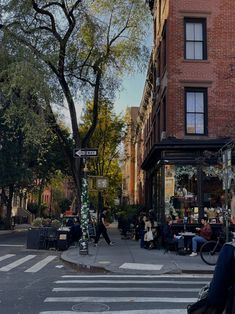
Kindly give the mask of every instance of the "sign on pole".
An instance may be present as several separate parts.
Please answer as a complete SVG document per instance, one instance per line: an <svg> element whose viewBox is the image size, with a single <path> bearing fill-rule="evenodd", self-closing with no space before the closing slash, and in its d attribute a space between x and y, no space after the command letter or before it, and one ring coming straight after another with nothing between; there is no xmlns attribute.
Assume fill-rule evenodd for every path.
<svg viewBox="0 0 235 314"><path fill-rule="evenodd" d="M108 178L103 176L88 176L88 180L89 188L90 191L96 191L103 190L108 188Z"/></svg>
<svg viewBox="0 0 235 314"><path fill-rule="evenodd" d="M96 148L81 148L79 149L74 149L73 154L74 157L77 158L95 157L99 156L98 155L98 149Z"/></svg>

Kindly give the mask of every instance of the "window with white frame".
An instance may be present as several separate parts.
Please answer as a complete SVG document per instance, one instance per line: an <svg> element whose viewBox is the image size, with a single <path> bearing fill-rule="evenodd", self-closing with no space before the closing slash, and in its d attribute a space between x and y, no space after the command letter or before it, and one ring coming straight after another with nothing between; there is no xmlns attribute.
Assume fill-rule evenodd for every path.
<svg viewBox="0 0 235 314"><path fill-rule="evenodd" d="M206 19L186 18L185 19L185 59L190 60L203 60L207 59L206 35Z"/></svg>
<svg viewBox="0 0 235 314"><path fill-rule="evenodd" d="M186 88L185 91L185 130L186 134L197 135L206 135L207 131L206 119L207 119L206 111L207 105L207 89L205 88Z"/></svg>

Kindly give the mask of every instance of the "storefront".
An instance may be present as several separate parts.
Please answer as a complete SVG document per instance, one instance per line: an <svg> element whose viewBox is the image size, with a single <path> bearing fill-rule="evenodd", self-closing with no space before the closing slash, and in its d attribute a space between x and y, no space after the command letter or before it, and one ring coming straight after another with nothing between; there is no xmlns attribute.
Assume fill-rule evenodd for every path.
<svg viewBox="0 0 235 314"><path fill-rule="evenodd" d="M199 222L201 217L207 216L211 223L223 223L223 213L222 211L225 207L225 191L223 185L223 171L221 163L218 160L218 156L214 157L221 146L210 141L207 146L214 145L210 151L206 151L202 149L205 143L201 143L200 147L194 144L187 148L182 145L177 150L173 150L171 145L157 145L148 160L149 165L154 162L148 172L149 176L147 182L148 198L146 206L154 209L159 221L163 222L166 216L171 215L175 223L191 224ZM230 201L230 196L228 193L228 204ZM147 162L143 165L147 167Z"/></svg>

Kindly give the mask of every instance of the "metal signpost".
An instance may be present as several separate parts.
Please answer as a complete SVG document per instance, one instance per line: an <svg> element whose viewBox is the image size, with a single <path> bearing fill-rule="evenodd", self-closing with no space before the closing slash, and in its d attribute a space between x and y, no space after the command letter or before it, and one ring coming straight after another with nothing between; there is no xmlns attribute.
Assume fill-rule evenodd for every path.
<svg viewBox="0 0 235 314"><path fill-rule="evenodd" d="M86 158L93 157L97 157L98 155L98 149L92 149L85 148L81 149L74 149L73 154L75 158L84 158L85 167L84 168L84 175L82 181L82 185L81 206L81 219L82 237L80 241L79 242L79 253L82 255L87 255L88 253L88 214L89 210L88 199L88 191L87 170Z"/></svg>
<svg viewBox="0 0 235 314"><path fill-rule="evenodd" d="M90 191L93 191L98 192L98 205L97 216L97 220L99 219L99 215L100 213L103 209L103 200L102 191L108 188L108 178L103 176L90 176L88 177L89 183L89 187Z"/></svg>

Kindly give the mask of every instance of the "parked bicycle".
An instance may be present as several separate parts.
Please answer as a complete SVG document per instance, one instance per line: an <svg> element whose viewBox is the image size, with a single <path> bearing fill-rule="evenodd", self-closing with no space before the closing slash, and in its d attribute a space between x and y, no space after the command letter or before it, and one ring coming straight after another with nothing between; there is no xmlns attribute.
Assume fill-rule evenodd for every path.
<svg viewBox="0 0 235 314"><path fill-rule="evenodd" d="M212 266L216 265L217 260L221 249L225 241L223 236L221 234L219 237L218 235L217 241L213 240L206 242L201 246L200 252L200 256L203 261L207 264Z"/></svg>

